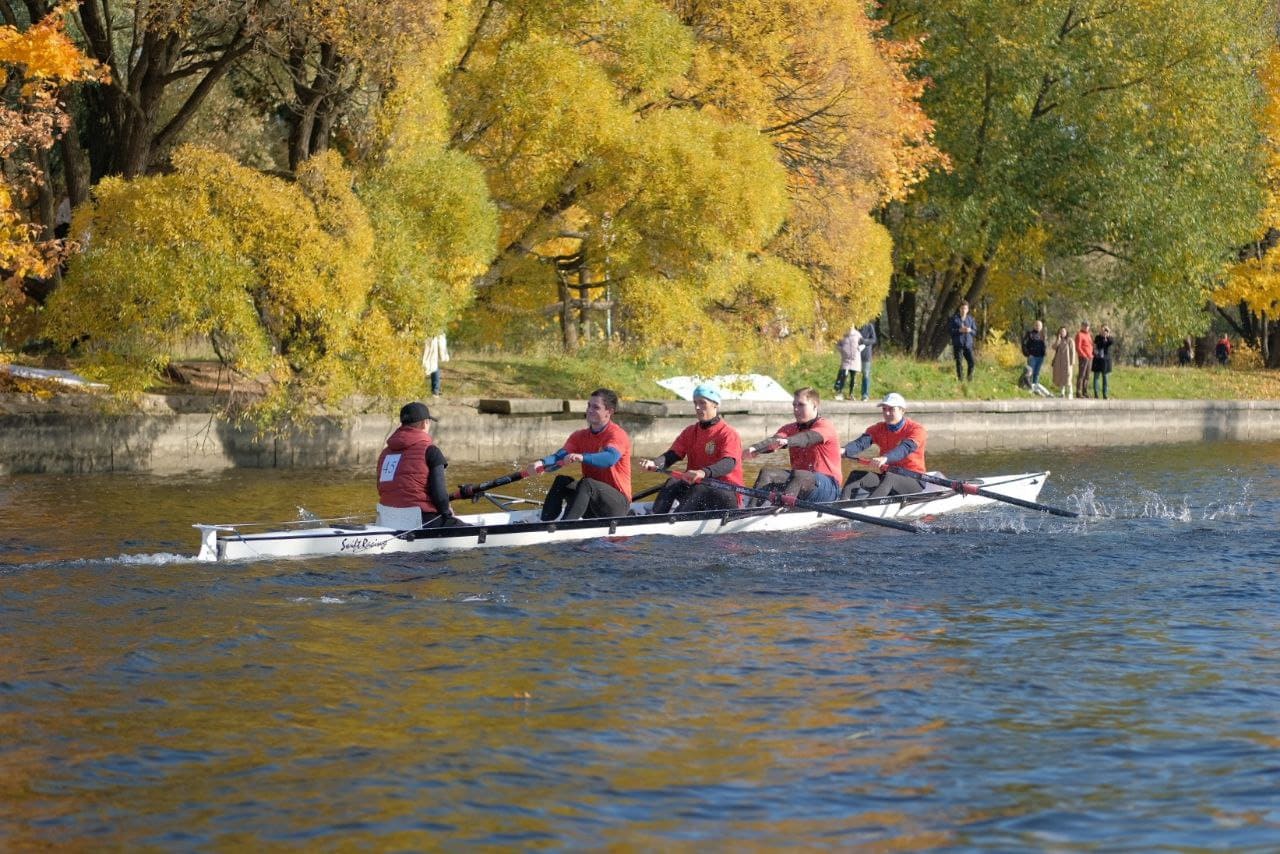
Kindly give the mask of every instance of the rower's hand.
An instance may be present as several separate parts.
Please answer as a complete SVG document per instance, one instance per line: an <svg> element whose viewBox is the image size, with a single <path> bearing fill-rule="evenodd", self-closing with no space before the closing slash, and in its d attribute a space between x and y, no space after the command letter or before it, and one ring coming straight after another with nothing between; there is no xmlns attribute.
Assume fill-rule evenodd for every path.
<svg viewBox="0 0 1280 854"><path fill-rule="evenodd" d="M885 456L877 456L869 461L870 466L877 471L882 472L887 468L888 463Z"/></svg>
<svg viewBox="0 0 1280 854"><path fill-rule="evenodd" d="M659 467L656 461L652 459L645 459L640 462L640 468L646 471L656 471Z"/></svg>
<svg viewBox="0 0 1280 854"><path fill-rule="evenodd" d="M477 491L477 484L462 484L458 491L461 498L470 498L474 501L478 501L480 497L483 493Z"/></svg>
<svg viewBox="0 0 1280 854"><path fill-rule="evenodd" d="M569 463L579 463L583 462L583 455L580 453L570 453L565 456L565 461Z"/></svg>
<svg viewBox="0 0 1280 854"><path fill-rule="evenodd" d="M706 476L705 470L700 469L695 469L687 472L686 480L690 483L695 485L701 482Z"/></svg>
<svg viewBox="0 0 1280 854"><path fill-rule="evenodd" d="M533 477L539 475L545 471L546 467L541 459L530 462L523 471L523 472L526 477Z"/></svg>

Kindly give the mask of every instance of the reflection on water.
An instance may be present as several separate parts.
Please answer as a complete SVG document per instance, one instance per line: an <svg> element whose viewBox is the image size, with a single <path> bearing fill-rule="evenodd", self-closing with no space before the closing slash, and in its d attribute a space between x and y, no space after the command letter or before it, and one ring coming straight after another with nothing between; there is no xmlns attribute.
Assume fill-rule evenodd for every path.
<svg viewBox="0 0 1280 854"><path fill-rule="evenodd" d="M373 491L366 473L244 472L163 479L135 476L7 478L0 492L0 848L440 847L669 847L1070 848L1274 848L1280 840L1275 794L1280 761L1279 538L1276 532L1278 445L1227 445L935 459L953 475L1053 468L1043 501L1100 512L1084 522L1012 509L935 519L924 536L844 526L792 535L621 540L507 551L209 565L194 563L194 522L366 512ZM534 498L545 483L523 481L506 490ZM453 467L458 482L496 473Z"/></svg>

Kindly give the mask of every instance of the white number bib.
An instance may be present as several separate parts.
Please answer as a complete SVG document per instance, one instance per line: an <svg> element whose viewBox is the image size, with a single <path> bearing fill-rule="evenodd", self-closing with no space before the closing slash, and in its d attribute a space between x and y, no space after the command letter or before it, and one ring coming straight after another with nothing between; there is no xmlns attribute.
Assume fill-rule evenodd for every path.
<svg viewBox="0 0 1280 854"><path fill-rule="evenodd" d="M386 455L383 461L379 475L379 482L388 482L393 480L402 455L398 453Z"/></svg>

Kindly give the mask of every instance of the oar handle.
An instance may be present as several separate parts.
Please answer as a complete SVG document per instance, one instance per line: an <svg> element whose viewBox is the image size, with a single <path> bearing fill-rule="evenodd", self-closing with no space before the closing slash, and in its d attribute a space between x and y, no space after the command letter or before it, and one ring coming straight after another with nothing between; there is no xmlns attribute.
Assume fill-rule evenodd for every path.
<svg viewBox="0 0 1280 854"><path fill-rule="evenodd" d="M477 498L486 491L513 483L528 476L523 470L521 470L478 484L465 484L449 496L451 500L458 500L464 498Z"/></svg>

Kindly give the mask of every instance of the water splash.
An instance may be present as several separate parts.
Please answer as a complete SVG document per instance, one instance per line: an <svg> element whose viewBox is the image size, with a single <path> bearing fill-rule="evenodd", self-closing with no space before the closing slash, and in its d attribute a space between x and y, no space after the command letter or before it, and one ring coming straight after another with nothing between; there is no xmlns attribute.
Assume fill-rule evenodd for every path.
<svg viewBox="0 0 1280 854"><path fill-rule="evenodd" d="M1082 518L1126 520L1131 519L1146 519L1188 523L1237 519L1248 517L1253 509L1252 491L1254 487L1251 481L1243 481L1240 486L1240 496L1230 499L1213 501L1199 506L1194 505L1189 496L1168 497L1152 490L1139 490L1136 494L1111 502L1102 501L1091 483L1079 492L1067 497L1067 504L1082 514Z"/></svg>
<svg viewBox="0 0 1280 854"><path fill-rule="evenodd" d="M302 522L306 522L310 523L319 524L323 521L319 516L312 512L301 506L297 506L297 519Z"/></svg>

